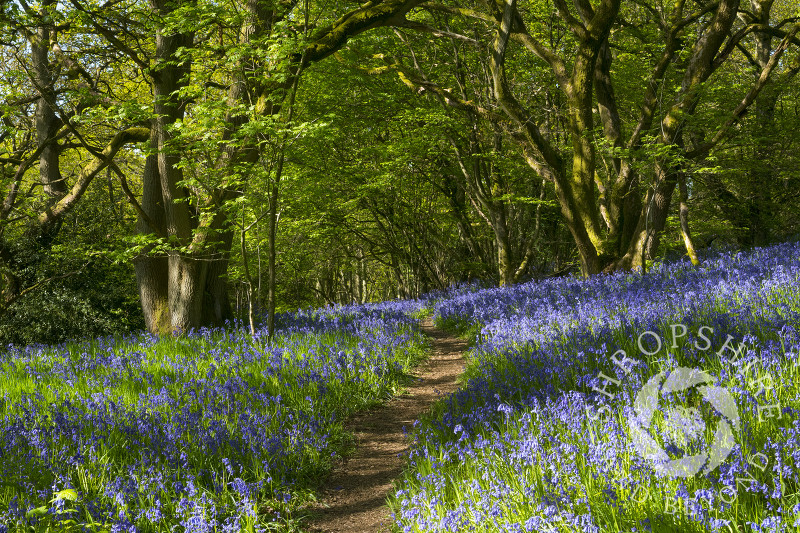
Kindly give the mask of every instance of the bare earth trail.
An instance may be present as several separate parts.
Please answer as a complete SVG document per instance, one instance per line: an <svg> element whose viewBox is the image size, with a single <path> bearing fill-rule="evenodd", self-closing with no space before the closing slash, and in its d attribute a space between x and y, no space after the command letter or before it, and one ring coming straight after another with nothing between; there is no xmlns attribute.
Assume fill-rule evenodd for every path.
<svg viewBox="0 0 800 533"><path fill-rule="evenodd" d="M355 438L356 451L343 465L333 471L320 496L320 501L313 507L314 517L307 526L310 531L319 533L350 532L378 533L390 531L390 513L385 501L393 488L393 482L402 472L409 445L409 441L402 428L411 429L414 422L441 396L457 389L457 377L464 371L465 362L462 356L466 343L433 327L428 319L421 323L422 328L432 341L433 349L429 360L414 371L417 381L409 385L405 393L378 407L355 417L348 425Z"/></svg>

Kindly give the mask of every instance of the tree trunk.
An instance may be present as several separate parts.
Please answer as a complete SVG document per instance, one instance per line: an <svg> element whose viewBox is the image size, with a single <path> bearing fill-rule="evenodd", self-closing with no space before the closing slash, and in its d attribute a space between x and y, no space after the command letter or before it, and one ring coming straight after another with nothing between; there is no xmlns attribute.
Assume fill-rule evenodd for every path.
<svg viewBox="0 0 800 533"><path fill-rule="evenodd" d="M397 255L393 252L391 252L391 261L392 271L395 275L396 287L396 298L401 299L407 298L409 295Z"/></svg>
<svg viewBox="0 0 800 533"><path fill-rule="evenodd" d="M653 188L648 192L642 205L638 221L629 241L625 254L607 266L604 270L629 269L644 268L646 261L652 259L660 244L660 237L665 226L673 193L677 182L677 176L680 170L676 168L668 168L659 162L656 166L656 181Z"/></svg>
<svg viewBox="0 0 800 533"><path fill-rule="evenodd" d="M61 175L59 165L60 147L54 138L60 127L61 122L50 102L55 102L54 80L49 59L51 32L48 24L42 23L31 42L31 53L34 83L41 96L36 102L35 115L35 123L37 135L37 146L41 151L39 158L39 170L40 182L47 197L47 207L51 206L67 193L67 186ZM56 236L62 221L60 217L37 228L38 233L36 237L43 246L48 246ZM56 0L43 0L41 7L41 15L46 17L50 8L56 4Z"/></svg>
<svg viewBox="0 0 800 533"><path fill-rule="evenodd" d="M771 139L775 130L775 122L774 118L779 94L775 87L767 87L755 100L753 108L755 118L754 157L756 164L752 167L749 183L749 195L747 209L748 244L759 246L767 244L770 239L775 210L770 189L776 181L775 166L771 163L773 156ZM767 66L772 54L772 36L767 33L755 33L756 49L754 57L762 72ZM773 0L751 0L750 4L754 14L760 24L769 24L769 17Z"/></svg>
<svg viewBox="0 0 800 533"><path fill-rule="evenodd" d="M504 207L500 202L493 202L491 213L493 223L492 228L497 248L497 257L498 271L501 286L510 286L514 284L514 274L507 225L507 219Z"/></svg>
<svg viewBox="0 0 800 533"><path fill-rule="evenodd" d="M267 269L268 279L267 286L268 338L271 343L275 330L276 288L276 242L278 218L278 203L279 185L277 179L272 183L269 198L269 207L268 250L268 265Z"/></svg>
<svg viewBox="0 0 800 533"><path fill-rule="evenodd" d="M168 263L166 255L149 255L147 248L141 255L134 259L134 264L141 305L148 331L158 334L167 334L171 332L171 318L168 300ZM142 210L148 215L148 221L140 215L136 227L137 233L153 236L165 234L163 199L161 193L160 176L158 171L157 156L154 154L147 157L143 173L143 193L141 203ZM151 147L155 147L155 130L151 134Z"/></svg>
<svg viewBox="0 0 800 533"><path fill-rule="evenodd" d="M179 245L188 246L192 237L192 221L184 192L178 185L184 176L177 165L179 158L171 144L173 135L169 127L184 115L184 106L175 100L175 92L186 84L190 66L175 57L179 48L192 45L192 34L164 34L160 29L156 36L156 62L153 72L154 114L151 132L151 146L156 153L148 157L143 176L143 193L142 208L147 219L141 216L137 226L140 232L177 238ZM184 255L177 250L169 252L168 257L137 257L136 269L145 320L149 330L157 334L182 333L201 325L205 283L208 264ZM153 7L160 15L168 14L171 8L160 0L154 0Z"/></svg>
<svg viewBox="0 0 800 533"><path fill-rule="evenodd" d="M681 172L678 177L680 209L680 220L681 232L688 255L693 265L697 266L700 263L696 253L690 231L689 224L688 192L685 173Z"/></svg>
<svg viewBox="0 0 800 533"><path fill-rule="evenodd" d="M588 44L579 48L571 80L566 89L569 109L569 119L568 123L573 151L573 159L570 189L573 199L577 221L583 225L589 242L578 249L592 247L593 251L581 262L586 264L587 270L584 274L593 274L599 272L601 261L598 256L604 255L604 243L600 226L600 211L595 192L595 170L596 159L594 143L591 133L594 127L592 97L595 66L599 48Z"/></svg>
<svg viewBox="0 0 800 533"><path fill-rule="evenodd" d="M658 164L656 169L657 183L649 209L648 233L647 246L645 250L646 259L651 260L656 256L663 231L666 225L666 221L668 216L672 198L678 179L678 175L681 170L672 166L666 168Z"/></svg>
<svg viewBox="0 0 800 533"><path fill-rule="evenodd" d="M209 259L205 285L202 324L207 325L223 326L228 321L232 319L233 315L228 292L229 288L227 276L227 270L229 262L229 252L231 248L233 239L233 231L226 230L221 233L221 243L216 248L213 259Z"/></svg>
<svg viewBox="0 0 800 533"><path fill-rule="evenodd" d="M169 299L168 297L172 329L174 333L185 333L201 325L202 311L205 284L208 265L208 261L200 260L173 252L169 258L169 274L168 279Z"/></svg>

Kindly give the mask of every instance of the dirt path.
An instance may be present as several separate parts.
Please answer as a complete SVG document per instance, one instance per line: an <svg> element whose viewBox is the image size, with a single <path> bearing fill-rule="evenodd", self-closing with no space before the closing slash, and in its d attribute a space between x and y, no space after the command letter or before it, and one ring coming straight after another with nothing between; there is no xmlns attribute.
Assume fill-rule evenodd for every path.
<svg viewBox="0 0 800 533"><path fill-rule="evenodd" d="M442 395L454 391L457 387L456 380L465 367L462 353L466 346L464 341L450 336L432 326L428 320L421 323L424 332L433 340L433 352L430 360L415 371L418 381L409 386L406 392L382 406L356 417L349 425L356 441L356 451L348 461L333 472L321 494L320 501L313 510L316 516L307 526L310 531L323 533L344 532L378 533L390 531L390 514L385 502L393 486L392 481L401 474L409 444L403 432L404 427L408 428Z"/></svg>

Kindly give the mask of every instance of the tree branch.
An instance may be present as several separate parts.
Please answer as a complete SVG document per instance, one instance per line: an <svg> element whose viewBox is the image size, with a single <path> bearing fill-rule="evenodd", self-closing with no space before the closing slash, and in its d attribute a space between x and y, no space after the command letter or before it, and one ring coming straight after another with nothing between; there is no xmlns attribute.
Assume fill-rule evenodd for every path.
<svg viewBox="0 0 800 533"><path fill-rule="evenodd" d="M117 133L108 145L87 165L82 169L76 182L68 193L55 204L49 207L37 217L40 224L44 225L53 222L69 211L82 196L88 186L96 175L110 164L111 160L123 145L133 142L143 142L148 140L150 136L149 128L135 127Z"/></svg>
<svg viewBox="0 0 800 533"><path fill-rule="evenodd" d="M425 3L420 6L421 7L430 10L445 12L450 14L459 15L484 21L485 22L494 23L495 19L491 15L467 8L444 6L446 5Z"/></svg>
<svg viewBox="0 0 800 533"><path fill-rule="evenodd" d="M54 276L40 281L13 295L3 303L4 310L12 306L18 300L37 289L43 285L52 281L67 278L80 273L91 263L87 262L77 270L63 274Z"/></svg>
<svg viewBox="0 0 800 533"><path fill-rule="evenodd" d="M499 104L509 118L525 131L530 140L541 154L548 165L555 169L561 168L561 158L559 154L545 138L528 113L511 93L507 84L504 62L506 50L512 27L516 5L515 0L505 0L505 5L503 13L490 56L490 69L494 87L494 91Z"/></svg>
<svg viewBox="0 0 800 533"><path fill-rule="evenodd" d="M109 162L110 168L119 176L121 187L129 202L137 213L142 219L151 229L153 233L163 238L167 237L161 230L159 227L145 211L137 200L135 196L131 191L128 185L126 177L124 173L113 160Z"/></svg>
<svg viewBox="0 0 800 533"><path fill-rule="evenodd" d="M726 136L731 128L741 119L747 109L755 100L768 81L771 74L795 36L800 30L800 24L796 24L784 37L780 44L774 51L767 64L763 69L759 77L743 99L734 110L729 118L709 142L705 143L698 148L688 153L686 157L693 158L704 156ZM794 76L800 69L800 56L799 54L787 72L789 78Z"/></svg>
<svg viewBox="0 0 800 533"><path fill-rule="evenodd" d="M16 199L20 184L26 171L36 162L43 151L53 143L66 136L71 131L67 128L63 128L52 137L47 139L26 159L19 165L13 179L11 190L5 199L0 210L0 220L6 220L8 216L16 204Z"/></svg>
<svg viewBox="0 0 800 533"><path fill-rule="evenodd" d="M560 16L570 28L571 30L579 40L584 40L588 35L587 29L582 22L572 15L565 1L566 0L554 0L555 6Z"/></svg>
<svg viewBox="0 0 800 533"><path fill-rule="evenodd" d="M511 37L515 40L519 42L532 53L544 61L549 65L560 85L565 86L568 81L569 77L566 66L561 58L555 53L544 45L538 40L531 36L519 12L515 8L514 19L514 25L512 31Z"/></svg>
<svg viewBox="0 0 800 533"><path fill-rule="evenodd" d="M475 46L480 46L480 43L476 40L460 34L447 31L440 30L422 23L411 21L405 19L400 23L395 26L431 34L437 37L447 37L465 42Z"/></svg>
<svg viewBox="0 0 800 533"><path fill-rule="evenodd" d="M129 47L120 40L112 30L96 21L100 18L98 13L85 8L76 0L70 0L75 9L89 15L88 19L95 30L105 38L116 48L121 51L126 55L138 66L144 71L150 70L150 64L139 56L136 51Z"/></svg>
<svg viewBox="0 0 800 533"><path fill-rule="evenodd" d="M373 28L382 26L401 25L408 11L422 3L422 0L389 0L384 2L372 1L342 16L330 26L318 32L307 47L303 54L304 65L319 61L339 50L350 38Z"/></svg>
<svg viewBox="0 0 800 533"><path fill-rule="evenodd" d="M428 92L442 98L446 105L459 109L470 111L490 120L502 121L504 119L500 115L473 102L465 100L456 95L451 91L443 88L437 84L420 78L396 60L389 60L389 58L383 58L388 65L396 70L402 82L411 89L417 92Z"/></svg>

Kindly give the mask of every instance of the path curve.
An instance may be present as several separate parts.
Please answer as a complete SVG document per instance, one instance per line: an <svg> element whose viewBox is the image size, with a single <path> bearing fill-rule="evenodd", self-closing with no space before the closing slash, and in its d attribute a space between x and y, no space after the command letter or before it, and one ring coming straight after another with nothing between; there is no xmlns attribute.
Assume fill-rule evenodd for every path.
<svg viewBox="0 0 800 533"><path fill-rule="evenodd" d="M422 329L431 339L433 346L431 357L413 372L417 379L405 392L383 405L356 416L347 426L355 437L356 452L341 466L334 470L321 492L319 502L312 507L315 515L307 525L309 531L317 533L380 533L390 531L390 512L385 502L393 488L393 481L401 475L409 445L403 428L411 428L413 424L440 396L457 390L457 377L464 371L465 362L462 356L467 343L432 326L430 319L420 323Z"/></svg>

